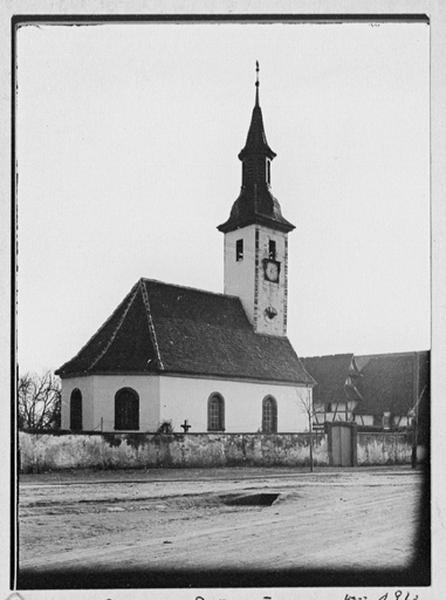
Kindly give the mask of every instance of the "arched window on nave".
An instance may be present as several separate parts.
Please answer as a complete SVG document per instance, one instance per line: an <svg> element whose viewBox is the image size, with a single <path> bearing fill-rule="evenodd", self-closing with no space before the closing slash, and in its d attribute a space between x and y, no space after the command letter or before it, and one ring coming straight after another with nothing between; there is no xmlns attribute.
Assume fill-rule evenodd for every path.
<svg viewBox="0 0 446 600"><path fill-rule="evenodd" d="M115 394L115 430L139 430L139 397L136 391L130 388L122 388Z"/></svg>
<svg viewBox="0 0 446 600"><path fill-rule="evenodd" d="M262 433L277 433L277 402L272 396L268 396L263 399L262 408Z"/></svg>
<svg viewBox="0 0 446 600"><path fill-rule="evenodd" d="M222 396L218 393L214 393L209 397L208 402L208 431L224 431L225 427L224 420L224 400Z"/></svg>
<svg viewBox="0 0 446 600"><path fill-rule="evenodd" d="M82 431L82 395L81 391L77 387L71 392L70 401L70 430L75 431Z"/></svg>

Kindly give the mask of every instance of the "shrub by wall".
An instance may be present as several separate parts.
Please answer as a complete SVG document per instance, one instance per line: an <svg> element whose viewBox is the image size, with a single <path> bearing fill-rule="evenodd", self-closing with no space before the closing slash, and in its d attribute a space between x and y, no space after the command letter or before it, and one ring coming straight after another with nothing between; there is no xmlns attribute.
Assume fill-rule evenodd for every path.
<svg viewBox="0 0 446 600"><path fill-rule="evenodd" d="M123 468L247 466L302 466L309 465L310 455L310 434L247 434L205 434L152 434L148 433L134 434L67 434L63 435L27 433L19 432L20 468L21 472L41 472L51 470L78 468L118 469ZM328 465L327 438L325 434L318 434L314 436L313 456L316 465Z"/></svg>

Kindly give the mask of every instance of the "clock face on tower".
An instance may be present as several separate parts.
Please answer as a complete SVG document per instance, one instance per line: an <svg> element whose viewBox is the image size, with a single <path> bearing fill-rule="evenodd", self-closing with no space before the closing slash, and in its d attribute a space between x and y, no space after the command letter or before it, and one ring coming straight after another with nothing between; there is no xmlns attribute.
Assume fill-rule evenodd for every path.
<svg viewBox="0 0 446 600"><path fill-rule="evenodd" d="M280 262L274 260L268 259L263 259L264 276L266 280L271 282L278 283L279 279L280 269Z"/></svg>

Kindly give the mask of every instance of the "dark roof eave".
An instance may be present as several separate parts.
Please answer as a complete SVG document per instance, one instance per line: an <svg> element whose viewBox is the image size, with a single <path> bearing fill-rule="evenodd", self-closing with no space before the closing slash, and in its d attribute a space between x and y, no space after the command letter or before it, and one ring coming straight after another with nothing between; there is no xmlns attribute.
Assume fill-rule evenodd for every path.
<svg viewBox="0 0 446 600"><path fill-rule="evenodd" d="M299 384L313 387L316 384L311 381L298 379L274 379L270 377L258 375L254 376L217 373L213 372L187 371L172 370L166 369L159 374L164 374L182 376L189 376L224 379L239 380L249 380L254 381L258 380L265 381L272 383L289 384Z"/></svg>
<svg viewBox="0 0 446 600"><path fill-rule="evenodd" d="M97 370L72 371L64 372L60 369L56 369L55 374L57 375L62 379L100 375L156 375L161 373L163 371L158 371L153 369L149 370L138 370L132 371L124 369L108 370L107 371L101 370L95 371Z"/></svg>
<svg viewBox="0 0 446 600"><path fill-rule="evenodd" d="M283 232L288 233L296 228L295 226L286 220L280 221L257 214L242 220L233 220L229 219L225 222L217 227L219 231L226 233L254 224L264 225Z"/></svg>
<svg viewBox="0 0 446 600"><path fill-rule="evenodd" d="M239 152L238 156L239 160L243 161L246 156L266 156L272 160L278 155L267 145L262 145L262 148L245 147Z"/></svg>
<svg viewBox="0 0 446 600"><path fill-rule="evenodd" d="M182 377L187 377L187 376L234 380L265 381L272 383L291 385L304 385L308 387L314 387L315 382L295 379L290 380L286 379L273 379L268 377L258 376L245 376L229 374L203 372L197 371L184 371L164 369L164 370L131 371L118 369L107 371L86 371L67 373L61 373L59 369L55 373L59 375L62 379L66 379L78 377L97 376L127 375L129 376L146 375L150 376L159 375L172 375Z"/></svg>

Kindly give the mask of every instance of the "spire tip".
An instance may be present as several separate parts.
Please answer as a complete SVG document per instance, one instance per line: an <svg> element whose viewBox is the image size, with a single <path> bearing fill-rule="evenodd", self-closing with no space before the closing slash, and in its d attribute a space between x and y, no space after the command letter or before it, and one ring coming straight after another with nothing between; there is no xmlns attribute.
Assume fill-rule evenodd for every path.
<svg viewBox="0 0 446 600"><path fill-rule="evenodd" d="M259 106L259 62L260 61L256 60L256 80L255 85L256 89L255 106Z"/></svg>

